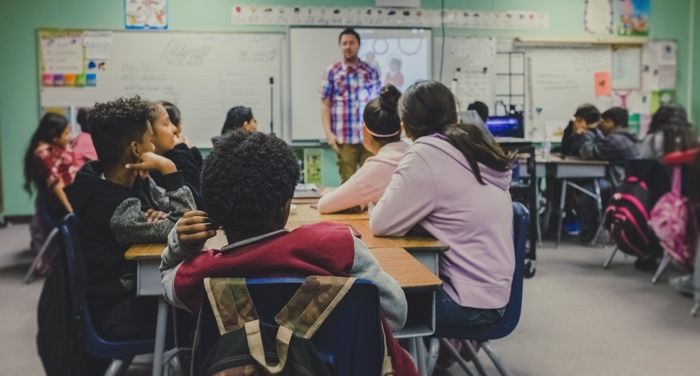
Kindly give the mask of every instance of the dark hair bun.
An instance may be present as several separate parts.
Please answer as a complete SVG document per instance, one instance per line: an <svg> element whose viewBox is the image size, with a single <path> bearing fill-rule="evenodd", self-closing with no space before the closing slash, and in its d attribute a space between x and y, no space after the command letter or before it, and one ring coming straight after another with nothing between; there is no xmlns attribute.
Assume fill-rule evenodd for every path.
<svg viewBox="0 0 700 376"><path fill-rule="evenodd" d="M381 109L393 113L397 111L398 102L401 96L401 92L394 86L390 84L386 84L381 88L379 100Z"/></svg>

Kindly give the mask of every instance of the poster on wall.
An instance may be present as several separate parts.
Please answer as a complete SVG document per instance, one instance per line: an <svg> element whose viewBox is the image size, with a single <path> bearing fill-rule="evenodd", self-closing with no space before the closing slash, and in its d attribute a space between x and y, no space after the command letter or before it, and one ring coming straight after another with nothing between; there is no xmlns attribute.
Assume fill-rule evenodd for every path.
<svg viewBox="0 0 700 376"><path fill-rule="evenodd" d="M595 34L611 34L613 31L613 0L585 0L584 19L584 27L587 32Z"/></svg>
<svg viewBox="0 0 700 376"><path fill-rule="evenodd" d="M43 31L39 33L40 51L40 75L42 86L47 87L60 87L67 86L71 87L84 86L85 78L83 65L84 57L82 32L77 31Z"/></svg>
<svg viewBox="0 0 700 376"><path fill-rule="evenodd" d="M618 35L629 36L649 36L650 0L619 0Z"/></svg>
<svg viewBox="0 0 700 376"><path fill-rule="evenodd" d="M168 28L167 5L167 0L124 0L125 4L125 29L149 29L164 30Z"/></svg>

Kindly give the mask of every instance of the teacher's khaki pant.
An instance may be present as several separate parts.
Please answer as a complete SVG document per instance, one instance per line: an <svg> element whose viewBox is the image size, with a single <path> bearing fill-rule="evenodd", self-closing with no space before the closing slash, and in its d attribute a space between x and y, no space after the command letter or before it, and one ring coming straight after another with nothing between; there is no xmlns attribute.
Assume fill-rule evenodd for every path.
<svg viewBox="0 0 700 376"><path fill-rule="evenodd" d="M365 160L373 154L366 150L362 144L338 144L339 150L337 154L337 163L342 182L344 182L352 176L359 167L362 166Z"/></svg>

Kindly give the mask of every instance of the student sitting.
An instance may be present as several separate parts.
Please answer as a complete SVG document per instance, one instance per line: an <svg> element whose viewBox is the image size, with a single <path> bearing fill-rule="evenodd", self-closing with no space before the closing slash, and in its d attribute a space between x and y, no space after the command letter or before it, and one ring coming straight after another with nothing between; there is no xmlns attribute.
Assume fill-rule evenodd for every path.
<svg viewBox="0 0 700 376"><path fill-rule="evenodd" d="M168 233L183 213L194 208L194 199L172 161L154 153L153 132L148 120L149 104L137 97L96 104L89 115L93 139L99 160L87 163L79 172L73 184L65 189L80 223L80 239L83 251L86 274L86 299L94 323L99 333L109 339L148 338L154 336L157 300L152 298L136 298L135 293L136 262L125 260L124 254L130 245L138 243L157 243L166 241ZM148 171L159 171L163 176L161 189L148 176Z"/></svg>
<svg viewBox="0 0 700 376"><path fill-rule="evenodd" d="M24 188L27 193L32 194L32 185L36 188L39 193L36 200L36 213L30 226L31 239L31 248L36 251L40 249L53 224L44 219L57 220L67 213L74 211L64 192L64 187L71 184L79 168L69 144L70 138L70 129L68 120L62 115L54 113L46 113L41 119L38 127L34 132L24 157ZM45 210L49 218L45 218L39 210Z"/></svg>
<svg viewBox="0 0 700 376"><path fill-rule="evenodd" d="M302 226L292 231L284 229L289 216L291 201L299 174L295 155L285 142L272 135L237 130L222 139L205 160L202 181L205 212L200 211L187 213L170 234L167 247L162 254L161 273L166 299L175 305L196 313L201 303L204 277L248 277L325 275L352 276L371 280L379 290L380 304L393 329L400 329L404 324L407 312L407 304L402 290L395 280L385 273L364 244L353 236L346 225L323 222ZM206 239L214 236L220 223L230 244L222 248L200 252Z"/></svg>
<svg viewBox="0 0 700 376"><path fill-rule="evenodd" d="M596 107L590 104L583 104L577 108L573 119L564 131L560 147L561 154L569 156L579 156L581 146L585 140L583 136L586 132L591 132L600 137L600 131L596 128L600 122L600 112Z"/></svg>
<svg viewBox="0 0 700 376"><path fill-rule="evenodd" d="M613 107L606 111L601 115L602 121L598 127L601 133L584 130L583 135L583 141L579 152L581 157L585 159L596 159L616 162L633 159L638 159L640 155L637 149L636 141L636 137L627 131L628 125L628 111L620 107Z"/></svg>
<svg viewBox="0 0 700 376"><path fill-rule="evenodd" d="M198 163L195 156L186 143L186 138L180 133L178 136L178 129L172 122L167 111L162 102L151 103L148 120L152 127L153 131L153 140L156 154L164 156L174 162L178 171L182 172L186 185L190 190L195 200L197 207L200 208L202 204L200 184L201 167L201 163ZM157 185L163 185L163 175L155 170L151 175Z"/></svg>
<svg viewBox="0 0 700 376"><path fill-rule="evenodd" d="M182 131L182 119L181 112L177 106L172 103L165 101L158 101L164 107L167 112L171 122L175 125L176 129L176 144L177 142L176 149L179 144L184 143L189 149L197 165L201 169L203 162L203 158L201 152L197 147L192 145L192 144Z"/></svg>
<svg viewBox="0 0 700 376"><path fill-rule="evenodd" d="M636 159L640 157L637 147L635 136L627 132L628 122L628 111L619 107L614 107L601 114L602 120L598 126L600 133L582 127L576 128L575 132L582 136L582 143L579 152L581 158L604 160L615 162ZM578 194L579 205L578 210L581 218L582 226L579 238L582 243L588 243L593 240L600 225L598 209L595 200L590 196L583 194ZM597 179L600 191L602 207L606 207L612 192L612 186L608 179L601 178ZM589 191L594 191L594 184L589 180L585 180L578 183ZM619 172L615 168L611 171L618 174L618 180L624 173Z"/></svg>
<svg viewBox="0 0 700 376"><path fill-rule="evenodd" d="M642 159L659 159L671 151L683 151L698 146L698 137L688 120L687 113L684 107L678 104L672 103L662 105L652 117L648 132L639 145L640 154Z"/></svg>
<svg viewBox="0 0 700 376"><path fill-rule="evenodd" d="M479 117L485 125L486 124L489 114L489 110L488 106L484 103L480 101L474 101L468 105L467 110L472 110L476 112L479 116Z"/></svg>
<svg viewBox="0 0 700 376"><path fill-rule="evenodd" d="M363 166L344 183L339 187L323 195L318 203L318 210L322 213L332 213L356 207L364 207L371 203L376 203L384 192L396 167L408 148L407 144L400 140L401 127L397 111L397 105L401 94L393 85L387 85L382 88L380 96L371 100L365 108L363 115L363 146L375 156L368 158Z"/></svg>
<svg viewBox="0 0 700 376"><path fill-rule="evenodd" d="M216 146L221 139L235 130L240 129L250 132L257 132L257 121L252 112L251 108L243 106L234 106L228 112L224 124L221 131L221 135L212 138L213 145Z"/></svg>
<svg viewBox="0 0 700 376"><path fill-rule="evenodd" d="M449 246L449 250L442 254L440 262L440 275L444 287L438 291L436 325L446 327L473 327L487 325L502 320L509 297L514 269L514 249L512 233L512 204L509 190L511 179L511 160L494 141L475 124L457 124L455 98L447 87L437 81L421 81L410 86L399 101L399 113L406 135L415 142L401 161L387 189L371 214L370 224L374 235L402 236L418 226Z"/></svg>
<svg viewBox="0 0 700 376"><path fill-rule="evenodd" d="M77 134L71 143L77 165L82 166L87 162L98 158L94 147L90 133L90 128L87 119L88 110L84 108L79 108L77 115L77 121L81 128L81 132Z"/></svg>

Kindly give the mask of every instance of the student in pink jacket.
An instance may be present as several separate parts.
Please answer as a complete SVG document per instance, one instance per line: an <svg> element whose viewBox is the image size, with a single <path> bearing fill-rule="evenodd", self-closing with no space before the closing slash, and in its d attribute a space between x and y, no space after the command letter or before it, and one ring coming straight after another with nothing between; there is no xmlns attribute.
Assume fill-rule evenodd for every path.
<svg viewBox="0 0 700 376"><path fill-rule="evenodd" d="M408 148L407 144L400 140L401 129L397 109L398 102L401 94L395 86L387 85L382 87L380 96L371 100L366 107L363 114L363 146L375 156L367 159L361 168L339 187L323 195L318 204L318 210L322 213L332 213L356 207L364 208L370 203L376 203L380 198L389 184L392 175Z"/></svg>
<svg viewBox="0 0 700 376"><path fill-rule="evenodd" d="M458 328L488 325L502 319L508 302L514 267L514 254L512 232L512 209L509 188L511 177L511 160L494 140L474 124L458 124L455 99L447 87L437 81L420 81L408 87L399 103L399 113L406 136L415 141L399 164L386 191L371 214L370 224L375 235L403 236L413 228L419 226L449 246L440 261L440 276L444 284L438 294L436 324L442 328Z"/></svg>

